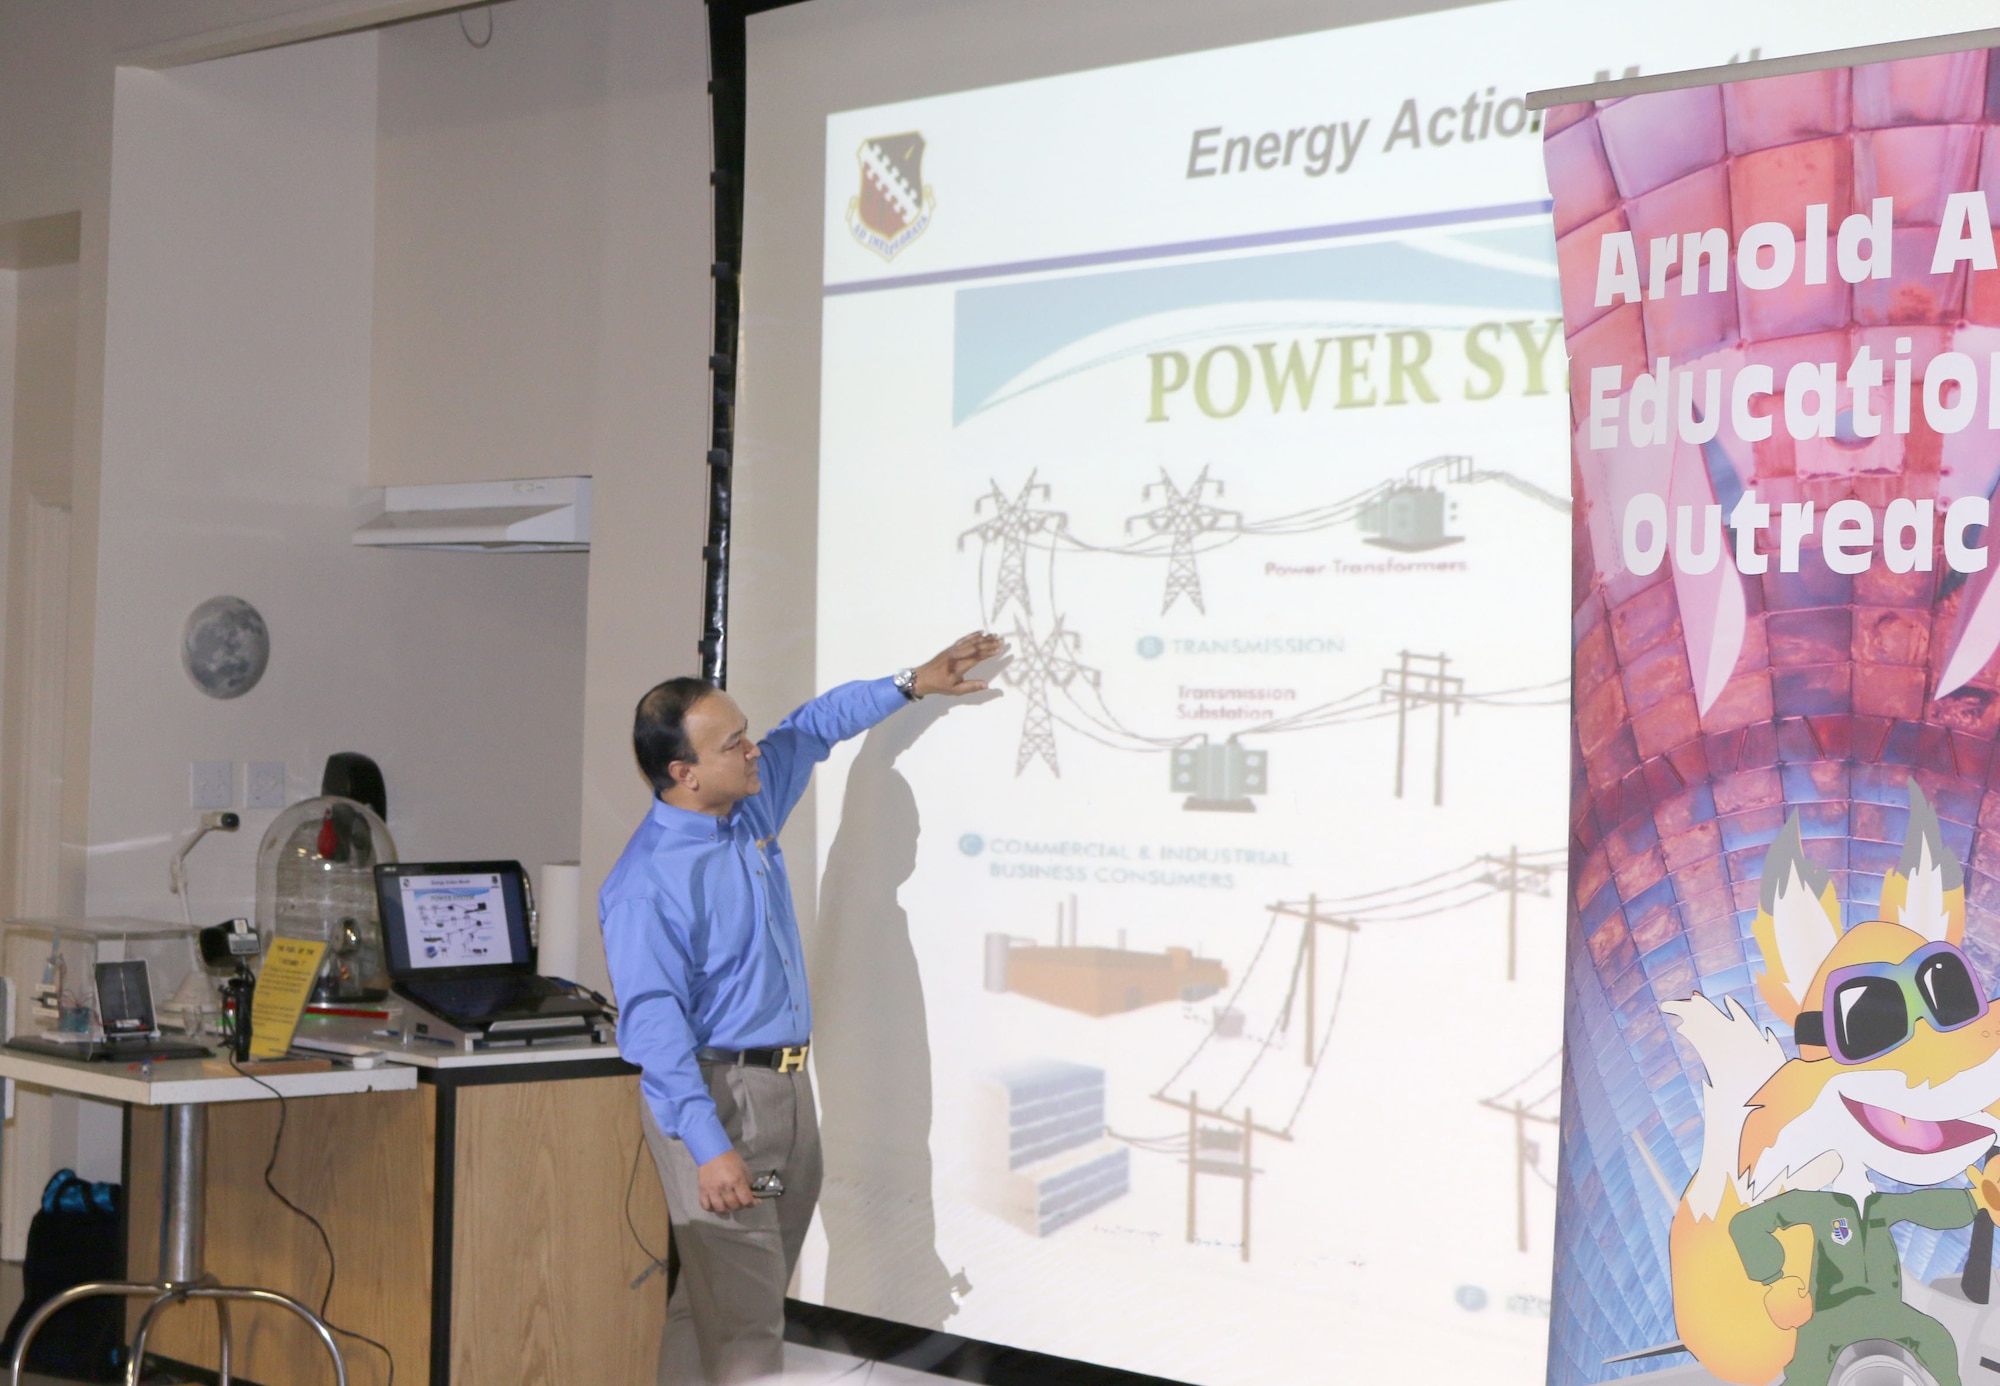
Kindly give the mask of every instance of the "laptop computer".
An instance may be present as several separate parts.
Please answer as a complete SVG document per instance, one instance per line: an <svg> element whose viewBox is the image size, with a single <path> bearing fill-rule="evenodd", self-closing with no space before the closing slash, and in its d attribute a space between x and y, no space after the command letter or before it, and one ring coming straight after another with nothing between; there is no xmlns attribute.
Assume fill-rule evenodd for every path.
<svg viewBox="0 0 2000 1386"><path fill-rule="evenodd" d="M393 988L399 995L462 1030L515 1039L586 1033L603 1014L601 1006L569 987L537 974L529 924L529 889L519 861L377 864L375 878Z"/></svg>
<svg viewBox="0 0 2000 1386"><path fill-rule="evenodd" d="M94 970L97 1010L102 1036L24 1035L8 1039L6 1047L22 1052L79 1060L111 1062L210 1057L215 1050L196 1041L163 1039L155 1018L148 967L144 960L98 962Z"/></svg>

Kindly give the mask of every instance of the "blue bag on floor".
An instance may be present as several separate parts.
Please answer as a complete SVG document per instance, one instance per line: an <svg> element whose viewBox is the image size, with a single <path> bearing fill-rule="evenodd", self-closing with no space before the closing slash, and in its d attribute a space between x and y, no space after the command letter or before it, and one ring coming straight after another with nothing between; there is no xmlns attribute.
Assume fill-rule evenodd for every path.
<svg viewBox="0 0 2000 1386"><path fill-rule="evenodd" d="M121 1279L124 1271L120 1185L85 1181L66 1168L53 1175L30 1225L23 1271L23 1299L0 1344L0 1370L10 1361L21 1331L34 1312L59 1292L88 1281ZM122 1381L124 1300L108 1297L83 1300L58 1312L42 1328L31 1345L26 1365L35 1371L87 1382Z"/></svg>

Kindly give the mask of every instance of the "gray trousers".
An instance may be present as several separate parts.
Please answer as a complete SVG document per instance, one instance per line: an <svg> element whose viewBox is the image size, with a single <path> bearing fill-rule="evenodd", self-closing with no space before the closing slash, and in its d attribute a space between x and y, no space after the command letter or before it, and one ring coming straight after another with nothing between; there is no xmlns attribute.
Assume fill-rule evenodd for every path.
<svg viewBox="0 0 2000 1386"><path fill-rule="evenodd" d="M658 1362L658 1386L727 1386L783 1373L784 1298L821 1190L822 1158L812 1085L806 1073L703 1063L702 1070L723 1126L754 1177L775 1170L784 1184L784 1194L731 1214L713 1214L699 1206L698 1166L682 1140L662 1134L643 1096L640 1101L643 1128L662 1182L680 1262L679 1277L669 1302Z"/></svg>

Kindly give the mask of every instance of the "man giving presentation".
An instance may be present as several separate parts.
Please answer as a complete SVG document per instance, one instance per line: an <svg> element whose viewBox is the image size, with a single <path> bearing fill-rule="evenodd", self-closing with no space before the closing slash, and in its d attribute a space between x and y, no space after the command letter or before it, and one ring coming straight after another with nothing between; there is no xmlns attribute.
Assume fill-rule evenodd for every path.
<svg viewBox="0 0 2000 1386"><path fill-rule="evenodd" d="M800 934L777 836L817 765L842 740L859 735L918 697L982 692L988 684L966 677L975 666L1006 652L1001 637L973 632L927 661L890 677L841 685L797 709L761 741L751 739L745 715L726 693L696 678L674 678L650 690L636 707L633 749L656 799L601 888L600 915L609 973L620 1005L618 1040L623 1057L641 1067L642 1119L665 1193L681 1263L660 1351L659 1382L736 1383L783 1371L784 1295L818 1199L822 1167L813 1091L805 1069L812 1019Z"/></svg>

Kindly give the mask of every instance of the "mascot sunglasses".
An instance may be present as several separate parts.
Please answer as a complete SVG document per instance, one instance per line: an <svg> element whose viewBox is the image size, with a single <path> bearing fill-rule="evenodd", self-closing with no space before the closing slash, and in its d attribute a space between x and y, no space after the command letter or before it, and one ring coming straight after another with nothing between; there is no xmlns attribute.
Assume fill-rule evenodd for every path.
<svg viewBox="0 0 2000 1386"><path fill-rule="evenodd" d="M1867 962L1839 968L1829 975L1823 989L1823 1010L1800 1012L1793 1030L1800 1045L1823 1045L1837 1062L1849 1065L1862 1063L1897 1048L1913 1037L1915 1018L1921 1014L1938 1033L1969 1026L1986 1014L1989 1006L1968 956L1947 941L1925 944L1899 963Z"/></svg>

